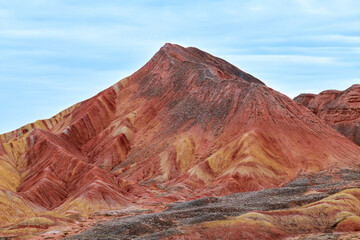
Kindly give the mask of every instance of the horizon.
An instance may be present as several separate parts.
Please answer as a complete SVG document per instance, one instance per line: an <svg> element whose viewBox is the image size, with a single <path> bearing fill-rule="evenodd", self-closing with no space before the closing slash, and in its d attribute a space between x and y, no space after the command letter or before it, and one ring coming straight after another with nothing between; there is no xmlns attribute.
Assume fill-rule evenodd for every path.
<svg viewBox="0 0 360 240"><path fill-rule="evenodd" d="M141 68L166 42L175 43L185 47L195 47L225 60L262 81L268 86L292 98L302 93L318 93L325 90L344 90L355 84L360 82L360 1L314 1L308 0L278 1L249 1L245 2L229 1L191 1L173 2L144 0L121 4L111 1L80 1L75 3L68 1L54 1L50 3L40 0L21 2L8 2L0 0L0 51L2 56L0 60L1 106L0 134L12 131L37 120L49 118L76 103L91 97Z"/></svg>

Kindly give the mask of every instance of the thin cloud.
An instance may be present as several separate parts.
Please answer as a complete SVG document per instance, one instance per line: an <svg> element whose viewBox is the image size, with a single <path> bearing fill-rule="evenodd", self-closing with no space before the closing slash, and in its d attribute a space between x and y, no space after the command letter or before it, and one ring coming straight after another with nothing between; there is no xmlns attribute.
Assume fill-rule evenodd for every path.
<svg viewBox="0 0 360 240"><path fill-rule="evenodd" d="M334 58L330 57L313 56L295 55L225 55L223 56L227 59L231 59L233 61L240 62L244 61L261 62L267 62L279 64L283 63L290 64L288 63L297 64L316 64L335 65L340 64Z"/></svg>
<svg viewBox="0 0 360 240"><path fill-rule="evenodd" d="M320 36L309 36L308 39L312 40L316 40L320 41L329 42L348 43L351 43L360 44L360 36L339 35L338 35L324 35Z"/></svg>

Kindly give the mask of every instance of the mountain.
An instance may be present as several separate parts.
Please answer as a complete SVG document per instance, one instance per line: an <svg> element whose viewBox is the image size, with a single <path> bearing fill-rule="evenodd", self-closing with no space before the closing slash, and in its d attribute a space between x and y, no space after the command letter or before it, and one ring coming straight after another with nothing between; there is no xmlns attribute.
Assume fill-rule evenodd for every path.
<svg viewBox="0 0 360 240"><path fill-rule="evenodd" d="M98 214L103 211L117 210L138 211L159 211L166 208L166 204L187 201L212 196L221 196L241 192L256 191L284 186L300 176L338 169L353 169L360 163L360 148L333 129L307 109L286 96L268 87L257 78L240 70L229 63L193 47L186 48L173 44L165 44L148 63L135 73L89 99L74 105L49 119L37 121L0 136L0 223L6 227L3 233L11 235L27 226L35 232L56 225L63 225Z"/></svg>
<svg viewBox="0 0 360 240"><path fill-rule="evenodd" d="M293 99L297 102L305 106L339 132L347 137L358 145L360 145L360 84L356 84L343 91L331 90L323 91L317 95L313 94L301 94Z"/></svg>

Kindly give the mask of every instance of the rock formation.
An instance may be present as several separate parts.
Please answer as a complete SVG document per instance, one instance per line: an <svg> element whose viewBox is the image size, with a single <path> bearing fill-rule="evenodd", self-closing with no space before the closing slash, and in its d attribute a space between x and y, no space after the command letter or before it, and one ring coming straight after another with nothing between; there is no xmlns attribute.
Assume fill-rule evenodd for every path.
<svg viewBox="0 0 360 240"><path fill-rule="evenodd" d="M252 192L235 193L224 197L207 197L182 203L176 203L169 205L166 211L123 218L119 218L100 224L89 230L68 239L103 239L106 235L106 239L232 239L290 239L324 239L359 239L360 233L354 232L360 230L359 204L360 200L360 189L350 187L359 186L360 180L359 170L342 169L330 172L322 171L316 174L303 176L282 187Z"/></svg>
<svg viewBox="0 0 360 240"><path fill-rule="evenodd" d="M268 87L258 79L242 71L225 61L195 48L184 48L178 45L165 44L148 63L135 73L86 101L77 104L46 120L41 120L0 136L0 224L5 227L0 234L11 235L17 229L28 227L34 230L73 221L78 216L85 218L94 213L119 209L160 211L169 203L187 201L210 196L223 196L233 193L255 191L283 186L301 175L346 168L355 168L360 162L360 148L330 127L307 109L286 96Z"/></svg>
<svg viewBox="0 0 360 240"><path fill-rule="evenodd" d="M358 145L360 145L360 84L356 84L343 91L331 90L323 91L317 95L313 94L302 94L294 98L295 101L309 108L311 111L322 119L339 132L347 137Z"/></svg>

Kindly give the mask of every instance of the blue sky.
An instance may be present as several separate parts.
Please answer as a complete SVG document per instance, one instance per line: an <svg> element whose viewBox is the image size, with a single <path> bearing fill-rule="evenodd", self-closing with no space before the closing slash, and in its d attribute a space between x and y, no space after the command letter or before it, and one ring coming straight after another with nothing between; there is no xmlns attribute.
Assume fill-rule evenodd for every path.
<svg viewBox="0 0 360 240"><path fill-rule="evenodd" d="M273 0L243 1L237 0L212 1L208 0L156 1L145 0L139 1L51 0L0 0L0 102L0 133L6 132L38 119L48 118L70 105L90 97L140 68L166 42L177 43L184 46L194 46L225 59L245 71L259 78L269 86L291 97L295 96L303 92L319 92L326 89L344 89L355 83L360 83L360 1L343 0L339 1L323 0Z"/></svg>

